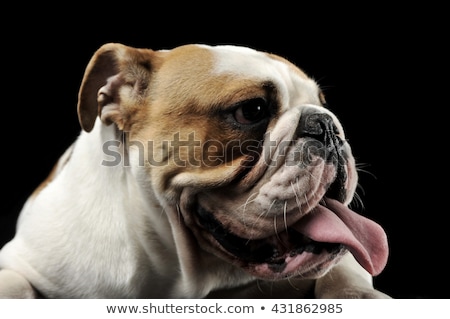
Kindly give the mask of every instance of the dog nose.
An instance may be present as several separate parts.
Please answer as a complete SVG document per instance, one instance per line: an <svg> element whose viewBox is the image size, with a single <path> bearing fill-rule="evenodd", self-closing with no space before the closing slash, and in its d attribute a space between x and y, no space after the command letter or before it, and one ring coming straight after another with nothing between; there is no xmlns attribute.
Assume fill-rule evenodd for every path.
<svg viewBox="0 0 450 319"><path fill-rule="evenodd" d="M329 114L309 111L301 114L300 122L297 128L297 136L301 138L306 137L313 138L305 142L307 156L305 156L306 164L312 164L316 162L310 162L310 155L318 156L324 159L327 163L335 165L336 169L336 179L330 186L327 191L327 196L343 201L346 197L347 193L345 186L345 182L347 179L347 173L345 168L347 160L347 157L345 153L344 142L339 135L339 131L333 119Z"/></svg>
<svg viewBox="0 0 450 319"><path fill-rule="evenodd" d="M309 137L313 138L318 141L324 143L327 148L340 146L342 144L342 140L338 136L339 132L337 127L334 122L333 118L329 114L323 113L307 113L303 115L302 114L299 125L297 129L297 135L300 137Z"/></svg>

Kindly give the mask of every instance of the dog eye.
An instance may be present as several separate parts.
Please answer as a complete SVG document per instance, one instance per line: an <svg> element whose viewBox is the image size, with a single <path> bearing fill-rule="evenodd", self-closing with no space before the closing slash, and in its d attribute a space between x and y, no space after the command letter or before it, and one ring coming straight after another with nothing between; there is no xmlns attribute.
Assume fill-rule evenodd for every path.
<svg viewBox="0 0 450 319"><path fill-rule="evenodd" d="M269 116L268 104L264 99L260 98L257 98L249 100L240 103L234 112L234 117L237 122L241 124L254 124L261 121Z"/></svg>

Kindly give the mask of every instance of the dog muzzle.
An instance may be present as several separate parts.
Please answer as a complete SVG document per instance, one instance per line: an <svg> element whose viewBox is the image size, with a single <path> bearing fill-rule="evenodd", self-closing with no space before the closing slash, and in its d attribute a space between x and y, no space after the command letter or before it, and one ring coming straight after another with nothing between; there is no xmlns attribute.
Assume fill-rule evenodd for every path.
<svg viewBox="0 0 450 319"><path fill-rule="evenodd" d="M378 275L387 263L388 247L386 234L380 225L348 208L346 204L354 193L356 171L349 147L329 114L304 111L296 130L288 137L292 142L283 150L279 148L264 159L265 148L259 161L233 184L218 188L185 193L184 197L190 205L182 205L186 222L203 248L247 270L257 277L271 280L296 276L315 278L324 274L348 252L352 253L357 261L372 275ZM277 145L281 145L283 140L278 138ZM271 161L272 165L267 165L267 157ZM247 189L239 184L246 183Z"/></svg>

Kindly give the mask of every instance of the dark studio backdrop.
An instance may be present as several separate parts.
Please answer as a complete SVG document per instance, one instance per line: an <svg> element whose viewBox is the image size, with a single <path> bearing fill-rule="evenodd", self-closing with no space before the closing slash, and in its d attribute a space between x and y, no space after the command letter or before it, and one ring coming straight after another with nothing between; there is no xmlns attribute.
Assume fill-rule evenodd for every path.
<svg viewBox="0 0 450 319"><path fill-rule="evenodd" d="M330 20L321 18L319 10L305 21L300 13L284 18L291 8L277 14L268 7L265 13L230 14L222 18L206 13L197 18L185 13L182 21L169 14L160 22L155 21L155 11L148 18L142 11L137 19L121 20L120 12L108 17L81 15L72 21L65 18L37 16L32 20L15 20L15 25L2 28L4 35L2 46L3 66L2 70L3 178L3 197L0 213L0 247L12 238L18 213L25 199L48 173L57 159L76 137L80 129L76 113L77 95L86 64L96 49L105 42L120 42L127 45L157 49L171 48L185 43L238 44L278 54L291 60L322 85L331 108L341 120L358 162L364 164L364 171L360 173L360 188L358 192L364 204L360 212L381 224L387 232L390 245L390 257L384 272L374 279L376 287L396 298L450 298L450 293L439 288L450 285L448 277L439 277L445 270L448 231L443 217L447 212L436 204L437 188L431 179L439 170L440 160L430 161L437 153L428 152L424 144L427 136L438 137L436 125L440 114L428 115L434 100L440 93L445 101L446 92L431 91L427 83L440 66L438 53L441 41L434 36L435 21L424 28L415 17L432 14L428 12L380 11L368 16L365 10ZM7 28L16 30L12 35ZM280 22L272 21L275 15Z"/></svg>

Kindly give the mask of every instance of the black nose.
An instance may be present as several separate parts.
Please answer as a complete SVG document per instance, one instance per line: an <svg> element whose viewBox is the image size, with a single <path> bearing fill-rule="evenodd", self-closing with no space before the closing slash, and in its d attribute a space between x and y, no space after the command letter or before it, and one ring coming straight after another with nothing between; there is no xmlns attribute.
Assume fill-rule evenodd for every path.
<svg viewBox="0 0 450 319"><path fill-rule="evenodd" d="M347 157L343 146L344 142L339 136L339 131L333 119L330 115L325 113L309 112L305 111L301 116L297 131L297 136L301 138L308 137L312 138L305 143L308 155L307 158L311 155L315 155L321 157L327 162L336 166L336 176L335 181L328 188L326 196L343 201L346 197L345 181L347 180L347 173L345 167L347 161Z"/></svg>
<svg viewBox="0 0 450 319"><path fill-rule="evenodd" d="M320 141L325 141L327 135L334 135L338 133L337 128L331 116L325 113L307 113L302 115L298 128L298 132L300 137L307 136L312 137Z"/></svg>
<svg viewBox="0 0 450 319"><path fill-rule="evenodd" d="M339 132L337 127L334 122L333 118L329 114L323 113L305 113L307 114L302 114L299 125L297 129L297 135L300 137L309 137L313 138L317 141L321 142L326 149L334 149L339 150L342 145L342 140L338 137Z"/></svg>

